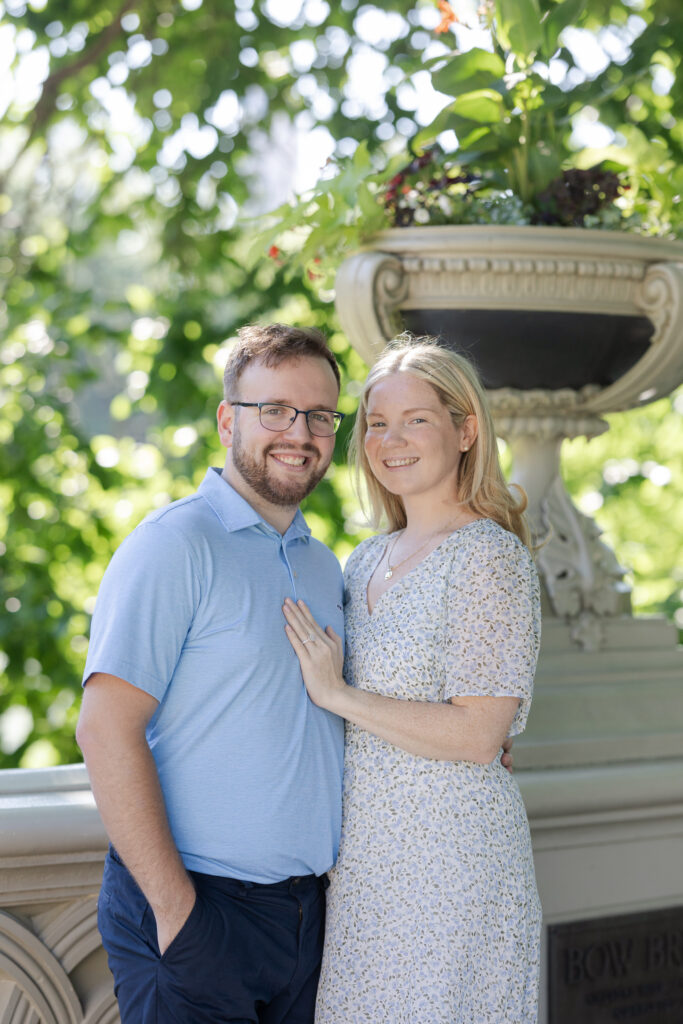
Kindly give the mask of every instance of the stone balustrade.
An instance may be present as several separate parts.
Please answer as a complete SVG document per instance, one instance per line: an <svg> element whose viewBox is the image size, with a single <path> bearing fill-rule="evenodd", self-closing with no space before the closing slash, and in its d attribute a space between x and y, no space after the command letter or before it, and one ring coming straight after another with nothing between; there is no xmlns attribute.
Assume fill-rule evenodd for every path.
<svg viewBox="0 0 683 1024"><path fill-rule="evenodd" d="M0 772L0 1024L114 1024L119 1020L111 980L96 926L96 903L106 839L82 764L42 770ZM683 792L680 759L668 759L628 765L601 766L601 786L595 786L595 769L584 767L521 770L517 774L531 822L539 887L548 923L680 904L680 854L683 841ZM540 1024L548 1020L542 1000ZM524 760L523 742L519 741L519 760Z"/></svg>
<svg viewBox="0 0 683 1024"><path fill-rule="evenodd" d="M106 837L93 800L83 764L33 771L9 770L0 773L0 1024L113 1024L119 1020L112 984L97 928L97 896L106 844Z"/></svg>

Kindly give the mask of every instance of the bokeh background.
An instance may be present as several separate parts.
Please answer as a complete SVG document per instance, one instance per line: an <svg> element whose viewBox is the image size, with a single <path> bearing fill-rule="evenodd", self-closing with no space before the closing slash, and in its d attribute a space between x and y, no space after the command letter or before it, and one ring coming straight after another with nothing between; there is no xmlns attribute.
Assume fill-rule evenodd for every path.
<svg viewBox="0 0 683 1024"><path fill-rule="evenodd" d="M148 511L193 491L209 465L224 461L214 430L223 361L237 327L256 320L315 325L326 331L343 368L342 410L353 414L365 366L339 331L331 293L312 276L288 280L276 258L252 258L258 215L314 184L326 159L351 155L361 139L375 152L395 153L438 109L439 99L420 72L404 81L404 63L440 52L433 31L441 16L431 0L377 6L352 0L105 0L3 0L0 17L0 767L38 767L81 760L73 738L89 624L100 579L113 550ZM563 462L566 483L580 508L593 515L630 575L637 613L665 615L683 629L683 390L632 413L611 416L607 435L565 444ZM585 0L581 26L563 37L587 80L603 75L624 115L654 141L663 124L682 149L683 75L683 17L680 0ZM344 459L351 416L339 435L334 466L304 509L314 532L344 559L364 532ZM607 129L586 112L569 129L601 146ZM647 75L629 76L629 55L646 40L652 54ZM465 19L455 34L476 33L476 5L463 0Z"/></svg>

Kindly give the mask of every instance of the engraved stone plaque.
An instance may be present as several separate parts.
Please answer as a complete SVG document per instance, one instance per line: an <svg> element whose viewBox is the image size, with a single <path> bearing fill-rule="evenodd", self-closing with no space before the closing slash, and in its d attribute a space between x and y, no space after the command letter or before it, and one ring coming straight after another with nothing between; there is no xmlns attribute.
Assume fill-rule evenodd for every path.
<svg viewBox="0 0 683 1024"><path fill-rule="evenodd" d="M616 1024L632 1022L639 1024L681 1024L683 1020L683 907L626 915L549 926L549 1024Z"/></svg>

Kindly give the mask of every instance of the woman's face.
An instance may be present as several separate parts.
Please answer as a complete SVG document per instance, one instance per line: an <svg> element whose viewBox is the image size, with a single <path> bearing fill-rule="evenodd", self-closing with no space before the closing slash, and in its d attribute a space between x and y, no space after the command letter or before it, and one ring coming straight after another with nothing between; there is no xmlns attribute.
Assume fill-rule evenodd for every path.
<svg viewBox="0 0 683 1024"><path fill-rule="evenodd" d="M388 491L402 497L432 494L436 498L452 499L456 496L455 485L457 470L463 450L470 447L476 435L476 418L470 415L459 429L455 427L450 415L430 385L407 372L397 372L381 380L371 388L368 398L365 449L373 474Z"/></svg>

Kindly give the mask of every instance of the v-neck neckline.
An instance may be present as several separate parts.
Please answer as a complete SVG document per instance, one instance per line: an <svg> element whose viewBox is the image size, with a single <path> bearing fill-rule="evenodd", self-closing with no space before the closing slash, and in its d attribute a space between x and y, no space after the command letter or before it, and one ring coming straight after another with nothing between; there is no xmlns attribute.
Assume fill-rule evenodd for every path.
<svg viewBox="0 0 683 1024"><path fill-rule="evenodd" d="M367 618L372 620L378 605L386 595L396 588L422 566L436 552L441 548L456 534L479 523L489 521L486 517L479 517L454 529L438 544L430 551L414 566L394 583L379 594L371 610L369 602L369 586L384 556L391 539L398 531L388 535L385 544L382 548L379 559L375 562L365 587L363 601Z"/></svg>

